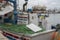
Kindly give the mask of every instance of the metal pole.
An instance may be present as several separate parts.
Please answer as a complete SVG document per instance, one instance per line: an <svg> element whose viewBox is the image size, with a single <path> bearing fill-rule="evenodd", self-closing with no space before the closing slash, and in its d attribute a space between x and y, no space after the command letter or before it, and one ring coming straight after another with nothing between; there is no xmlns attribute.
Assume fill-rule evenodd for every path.
<svg viewBox="0 0 60 40"><path fill-rule="evenodd" d="M13 23L16 24L17 24L17 1L15 0L13 4L14 6L14 18Z"/></svg>

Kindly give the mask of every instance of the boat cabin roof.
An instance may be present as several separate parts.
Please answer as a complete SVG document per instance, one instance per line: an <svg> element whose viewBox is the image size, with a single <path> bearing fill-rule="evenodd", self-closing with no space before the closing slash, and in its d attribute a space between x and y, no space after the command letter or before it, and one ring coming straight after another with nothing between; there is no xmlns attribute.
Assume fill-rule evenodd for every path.
<svg viewBox="0 0 60 40"><path fill-rule="evenodd" d="M6 7L1 10L3 11L0 11L0 15L4 15L12 11L13 11L13 7L9 5L7 6Z"/></svg>

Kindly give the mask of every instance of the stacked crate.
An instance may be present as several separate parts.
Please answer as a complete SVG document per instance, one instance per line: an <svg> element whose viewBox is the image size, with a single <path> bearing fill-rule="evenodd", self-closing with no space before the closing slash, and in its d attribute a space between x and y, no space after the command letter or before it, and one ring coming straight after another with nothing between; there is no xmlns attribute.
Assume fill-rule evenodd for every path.
<svg viewBox="0 0 60 40"><path fill-rule="evenodd" d="M21 14L18 14L18 19L17 22L18 20L17 24L28 24L28 13L25 13L25 12Z"/></svg>

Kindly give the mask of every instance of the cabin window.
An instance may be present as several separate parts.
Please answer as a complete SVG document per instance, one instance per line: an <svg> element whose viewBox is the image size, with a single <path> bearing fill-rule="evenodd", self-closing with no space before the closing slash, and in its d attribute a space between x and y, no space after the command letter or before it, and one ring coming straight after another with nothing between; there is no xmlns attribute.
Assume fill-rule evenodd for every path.
<svg viewBox="0 0 60 40"><path fill-rule="evenodd" d="M6 17L8 14L3 15Z"/></svg>
<svg viewBox="0 0 60 40"><path fill-rule="evenodd" d="M1 15L0 17L0 21L2 19Z"/></svg>
<svg viewBox="0 0 60 40"><path fill-rule="evenodd" d="M32 16L32 19L34 19L34 16Z"/></svg>

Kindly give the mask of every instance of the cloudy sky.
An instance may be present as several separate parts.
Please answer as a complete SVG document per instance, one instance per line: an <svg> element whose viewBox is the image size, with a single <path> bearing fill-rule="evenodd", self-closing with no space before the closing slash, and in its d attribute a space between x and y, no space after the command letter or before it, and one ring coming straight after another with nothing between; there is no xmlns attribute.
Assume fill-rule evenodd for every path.
<svg viewBox="0 0 60 40"><path fill-rule="evenodd" d="M53 8L60 8L60 0L29 0L28 3L28 8L30 8L35 5L43 5L47 6L48 9ZM19 6L22 10L22 5L24 4L24 0L19 0Z"/></svg>

